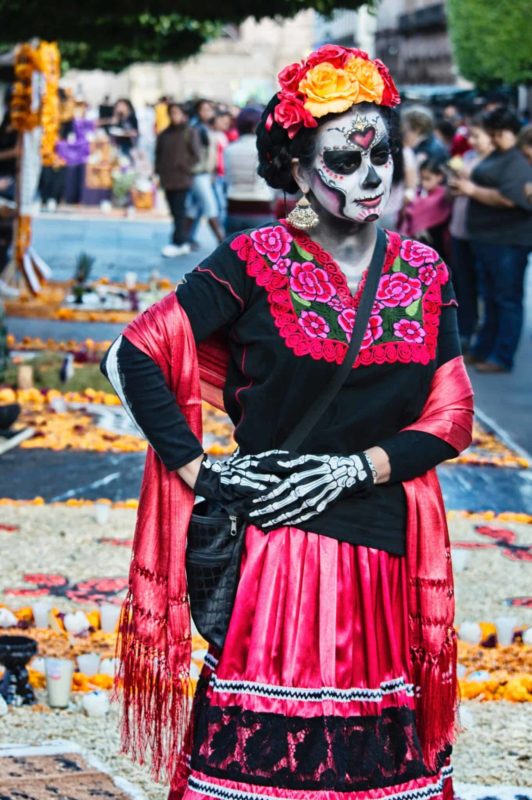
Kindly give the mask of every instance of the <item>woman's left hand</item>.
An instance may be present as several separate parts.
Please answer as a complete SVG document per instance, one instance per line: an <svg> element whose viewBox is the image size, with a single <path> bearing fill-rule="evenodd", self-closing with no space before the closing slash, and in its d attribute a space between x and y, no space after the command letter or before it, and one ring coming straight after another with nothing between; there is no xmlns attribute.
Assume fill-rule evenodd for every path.
<svg viewBox="0 0 532 800"><path fill-rule="evenodd" d="M344 496L357 494L366 495L373 489L374 480L371 466L364 451L350 456L328 455L304 455L288 460L279 459L272 471L278 475L286 475L276 486L267 493L252 501L253 510L246 514L248 520L265 531L284 525L294 526L323 512L328 506Z"/></svg>

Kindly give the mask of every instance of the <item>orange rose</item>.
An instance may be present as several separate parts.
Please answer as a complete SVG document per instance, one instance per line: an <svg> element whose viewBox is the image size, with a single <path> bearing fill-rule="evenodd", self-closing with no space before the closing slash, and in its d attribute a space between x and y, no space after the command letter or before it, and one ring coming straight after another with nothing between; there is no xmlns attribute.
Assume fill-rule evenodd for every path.
<svg viewBox="0 0 532 800"><path fill-rule="evenodd" d="M299 91L305 95L306 99L304 107L313 117L318 118L331 113L341 113L349 109L354 103L358 102L358 84L353 82L345 70L336 68L328 62L322 62L309 70L299 85Z"/></svg>
<svg viewBox="0 0 532 800"><path fill-rule="evenodd" d="M354 56L346 63L344 69L353 84L358 85L358 92L357 103L365 102L376 103L380 103L382 99L384 88L384 81L378 70L372 62L362 58Z"/></svg>

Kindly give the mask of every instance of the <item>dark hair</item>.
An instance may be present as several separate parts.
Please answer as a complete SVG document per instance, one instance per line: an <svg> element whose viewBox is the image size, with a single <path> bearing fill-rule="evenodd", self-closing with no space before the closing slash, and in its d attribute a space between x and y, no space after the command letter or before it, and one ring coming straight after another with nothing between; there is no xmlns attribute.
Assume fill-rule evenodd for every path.
<svg viewBox="0 0 532 800"><path fill-rule="evenodd" d="M167 110L170 115L172 109L174 108L178 108L184 115L188 116L187 112L181 103L180 103L173 101L167 103Z"/></svg>
<svg viewBox="0 0 532 800"><path fill-rule="evenodd" d="M254 133L260 121L262 113L258 108L249 106L242 108L236 119L236 127L240 135L250 134Z"/></svg>
<svg viewBox="0 0 532 800"><path fill-rule="evenodd" d="M420 168L420 172L425 171L429 172L432 174L444 177L446 177L445 169L442 163L441 159L433 158L427 158L421 163Z"/></svg>
<svg viewBox="0 0 532 800"><path fill-rule="evenodd" d="M316 144L316 128L302 127L293 139L289 138L287 130L274 121L267 127L266 123L280 101L276 94L265 108L257 129L257 147L259 158L258 174L273 188L282 190L290 194L295 194L300 190L292 175L292 159L298 159L303 167L309 167L314 159ZM388 130L392 155L401 146L399 116L396 109L383 106L375 106L381 114ZM319 126L340 114L331 114L318 119Z"/></svg>
<svg viewBox="0 0 532 800"><path fill-rule="evenodd" d="M489 131L499 131L508 130L515 134L517 134L521 128L521 123L516 114L509 110L504 108L497 108L492 111L485 114L484 119L484 127Z"/></svg>
<svg viewBox="0 0 532 800"><path fill-rule="evenodd" d="M196 115L198 115L201 107L204 104L208 104L212 107L213 105L211 101L206 98L200 98L195 102L194 107L194 111Z"/></svg>
<svg viewBox="0 0 532 800"><path fill-rule="evenodd" d="M468 124L470 128L473 127L479 128L486 131L486 120L485 122L486 114L484 113L478 113L471 117Z"/></svg>
<svg viewBox="0 0 532 800"><path fill-rule="evenodd" d="M449 120L443 119L438 121L435 127L441 134L444 138L448 139L452 139L455 134L455 126Z"/></svg>

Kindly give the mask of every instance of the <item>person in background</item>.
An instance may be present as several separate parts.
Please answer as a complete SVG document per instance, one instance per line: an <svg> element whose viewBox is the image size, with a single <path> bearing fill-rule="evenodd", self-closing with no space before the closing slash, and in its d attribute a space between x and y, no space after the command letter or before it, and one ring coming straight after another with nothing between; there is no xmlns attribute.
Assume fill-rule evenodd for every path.
<svg viewBox="0 0 532 800"><path fill-rule="evenodd" d="M517 138L520 128L519 118L512 112L503 108L497 108L484 117L484 126L493 139L494 151L479 162L472 172L470 178L456 177L449 183L455 193L469 197L467 216L467 231L472 243L481 295L484 302L484 314L477 339L472 349L472 353L477 371L488 374L511 371L523 324L523 307L524 279L529 253L532 248L532 204L526 188L532 181L532 168L517 146Z"/></svg>
<svg viewBox="0 0 532 800"><path fill-rule="evenodd" d="M192 169L199 159L200 155L199 135L197 131L188 125L188 119L182 107L176 103L170 103L168 107L170 124L157 136L155 155L155 171L159 176L174 223L172 242L162 249L162 256L167 257L176 257L190 252L190 247L186 241L185 222L185 212L186 198L193 181Z"/></svg>
<svg viewBox="0 0 532 800"><path fill-rule="evenodd" d="M77 100L74 105L73 112L73 117L71 121L65 120L61 128L61 137L56 146L56 154L66 166L65 172L64 199L67 204L80 204L85 178L86 164L90 154L90 144L89 139L96 126L95 121L87 119L88 104L83 100Z"/></svg>
<svg viewBox="0 0 532 800"><path fill-rule="evenodd" d="M474 255L466 226L466 220L469 198L464 195L454 196L452 213L449 228L451 239L451 258L450 263L458 306L458 323L463 353L466 359L470 360L470 347L478 322L478 289ZM469 127L469 141L470 149L461 156L456 156L451 159L448 165L451 171L451 181L455 176L468 178L478 162L493 152L493 142L485 128L482 115L478 115L471 120Z"/></svg>
<svg viewBox="0 0 532 800"><path fill-rule="evenodd" d="M239 138L227 146L224 153L225 177L227 185L227 195L228 201L226 223L226 231L228 235L250 227L266 225L273 220L272 207L274 192L258 174L259 161L256 144L256 129L262 114L260 109L253 107L244 107L237 117L236 122Z"/></svg>
<svg viewBox="0 0 532 800"><path fill-rule="evenodd" d="M429 109L422 106L412 106L404 111L401 116L403 133L403 140L405 145L411 147L415 153L418 165L428 158L438 160L442 162L447 160L449 153L445 146L434 136L434 121L433 116Z"/></svg>
<svg viewBox="0 0 532 800"><path fill-rule="evenodd" d="M213 186L218 204L219 218L223 221L225 221L227 205L226 184L224 173L224 153L225 149L229 143L228 133L232 124L232 118L229 110L223 108L219 108L216 113L213 120L213 126L212 135L214 140L216 151L216 159L215 170L213 176Z"/></svg>
<svg viewBox="0 0 532 800"><path fill-rule="evenodd" d="M216 148L211 129L214 112L212 104L209 100L201 99L195 105L195 117L191 126L198 132L200 144L200 158L193 168L194 177L190 191L187 197L186 218L187 240L192 250L199 249L200 245L195 238L202 217L207 218L210 227L217 241L221 243L225 237L219 218L219 211L212 179L216 164Z"/></svg>
<svg viewBox="0 0 532 800"><path fill-rule="evenodd" d="M158 136L161 133L170 125L169 102L169 98L165 95L160 97L154 107L155 115L155 131Z"/></svg>
<svg viewBox="0 0 532 800"><path fill-rule="evenodd" d="M111 98L109 94L105 94L103 98L101 103L98 108L98 115L99 119L104 120L109 120L113 117L114 105L111 101ZM109 131L109 123L102 126L104 130L108 133Z"/></svg>
<svg viewBox="0 0 532 800"><path fill-rule="evenodd" d="M129 157L133 148L135 147L138 137L138 122L134 108L130 100L126 98L121 98L115 103L111 126L109 131L118 149L122 155Z"/></svg>
<svg viewBox="0 0 532 800"><path fill-rule="evenodd" d="M399 230L402 222L405 206L416 197L418 182L418 167L414 151L409 147L403 145L392 152L394 167L390 197L380 220L379 225L388 230Z"/></svg>
<svg viewBox="0 0 532 800"><path fill-rule="evenodd" d="M434 134L438 141L443 145L447 152L451 153L455 132L455 127L449 120L441 119L435 125Z"/></svg>
<svg viewBox="0 0 532 800"><path fill-rule="evenodd" d="M518 137L518 146L521 151L529 163L532 165L532 124L529 124L524 127L521 130Z"/></svg>
<svg viewBox="0 0 532 800"><path fill-rule="evenodd" d="M420 166L420 187L417 197L406 206L401 232L407 235L419 237L423 241L429 244L446 258L448 249L448 225L451 213L451 203L446 188L446 174L442 163L437 159L427 159Z"/></svg>
<svg viewBox="0 0 532 800"><path fill-rule="evenodd" d="M469 134L469 130L463 114L455 104L448 104L443 110L443 120L451 123L454 129L454 133L449 148L450 156L461 155L470 150Z"/></svg>

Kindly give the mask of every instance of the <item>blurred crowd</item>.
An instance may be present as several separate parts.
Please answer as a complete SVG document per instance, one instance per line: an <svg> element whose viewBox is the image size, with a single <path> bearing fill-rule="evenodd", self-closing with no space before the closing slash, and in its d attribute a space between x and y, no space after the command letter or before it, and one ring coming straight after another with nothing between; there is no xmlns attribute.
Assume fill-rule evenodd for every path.
<svg viewBox="0 0 532 800"><path fill-rule="evenodd" d="M384 227L421 240L436 249L451 267L457 299L460 333L466 358L486 373L511 370L522 327L524 278L532 241L532 128L509 107L504 96L496 96L479 109L462 108L454 102L436 110L422 105L405 105L400 118L400 145L394 153L394 180L392 194L381 223ZM152 208L159 189L163 191L174 223L171 239L161 254L172 259L199 248L198 233L201 220L205 220L217 241L238 230L264 224L288 212L295 200L274 192L258 175L255 133L263 108L253 103L242 108L220 104L204 98L180 104L165 97L137 114L130 100L105 98L97 110L63 90L61 97L61 132L55 165L43 167L39 191L44 210L55 211L59 202L126 206ZM8 113L0 128L0 201L14 191L14 148L16 139L10 134Z"/></svg>

